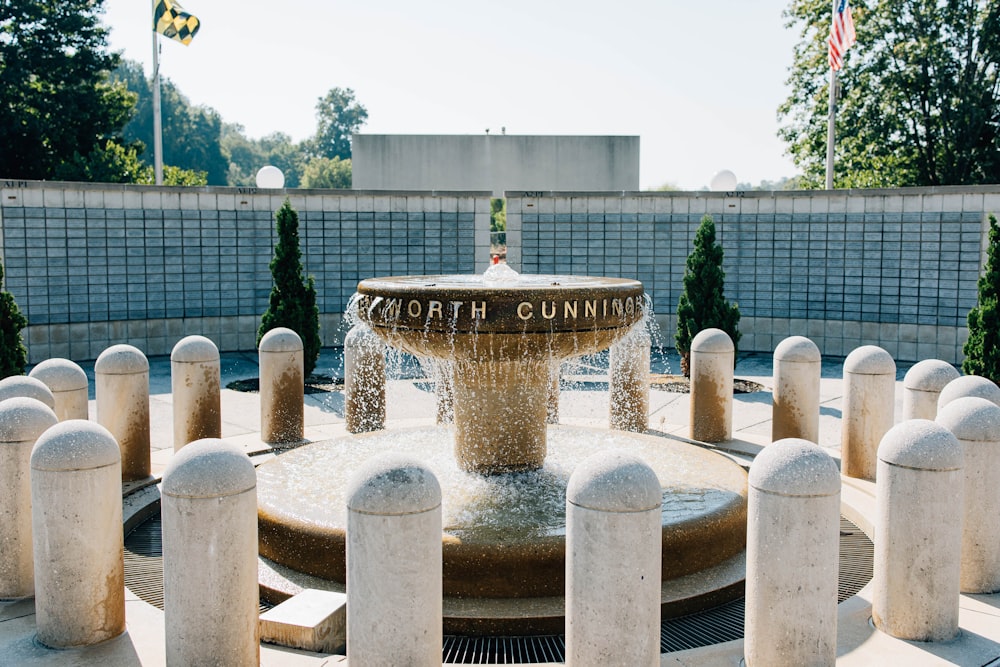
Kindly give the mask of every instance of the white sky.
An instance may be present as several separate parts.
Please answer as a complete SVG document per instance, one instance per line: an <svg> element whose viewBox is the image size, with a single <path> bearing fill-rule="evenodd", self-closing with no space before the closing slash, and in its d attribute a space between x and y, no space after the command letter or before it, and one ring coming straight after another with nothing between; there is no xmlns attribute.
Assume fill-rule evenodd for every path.
<svg viewBox="0 0 1000 667"><path fill-rule="evenodd" d="M351 88L370 114L362 132L382 134L477 134L505 126L508 134L640 135L642 189L669 182L684 189L700 189L721 169L734 170L739 181L755 184L797 173L777 134L776 108L788 96L785 84L796 36L780 15L789 0L716 0L709 2L669 0L547 0L498 2L443 0L360 0L350 4L337 0L180 0L186 10L201 19L202 28L189 47L163 39L161 70L194 103L216 108L226 122L241 123L252 138L280 130L298 141L315 132L315 101L333 87ZM142 63L149 75L152 61L151 0L106 0L105 23L111 27L110 48Z"/></svg>

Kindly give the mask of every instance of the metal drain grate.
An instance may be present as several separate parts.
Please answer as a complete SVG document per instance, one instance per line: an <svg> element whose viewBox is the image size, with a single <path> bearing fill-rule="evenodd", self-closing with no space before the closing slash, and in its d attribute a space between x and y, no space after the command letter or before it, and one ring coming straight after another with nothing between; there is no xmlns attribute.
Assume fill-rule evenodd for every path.
<svg viewBox="0 0 1000 667"><path fill-rule="evenodd" d="M467 637L445 636L443 647L443 662L453 664L526 664L564 661L565 641L562 635L524 637ZM661 651L666 653L706 646L742 638L744 626L744 601L741 599L688 616L664 620L661 626ZM147 603L163 608L161 519L157 516L142 524L125 538L125 578L128 588ZM872 578L874 545L865 533L853 523L842 517L840 527L840 564L838 601L842 602L859 592ZM261 612L270 607L262 603Z"/></svg>
<svg viewBox="0 0 1000 667"><path fill-rule="evenodd" d="M137 527L125 537L124 558L125 585L137 596L144 601L162 610L163 601L162 525L160 516L156 515ZM258 609L261 613L274 606L262 601Z"/></svg>

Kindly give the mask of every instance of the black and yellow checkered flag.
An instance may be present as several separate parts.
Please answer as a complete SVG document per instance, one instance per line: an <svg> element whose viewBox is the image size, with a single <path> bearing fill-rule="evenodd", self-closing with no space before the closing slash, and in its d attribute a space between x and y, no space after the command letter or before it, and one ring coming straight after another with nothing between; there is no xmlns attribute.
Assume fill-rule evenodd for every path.
<svg viewBox="0 0 1000 667"><path fill-rule="evenodd" d="M188 45L197 33L200 27L200 22L198 18L184 11L180 4L174 0L153 0L154 7L153 30L167 37Z"/></svg>

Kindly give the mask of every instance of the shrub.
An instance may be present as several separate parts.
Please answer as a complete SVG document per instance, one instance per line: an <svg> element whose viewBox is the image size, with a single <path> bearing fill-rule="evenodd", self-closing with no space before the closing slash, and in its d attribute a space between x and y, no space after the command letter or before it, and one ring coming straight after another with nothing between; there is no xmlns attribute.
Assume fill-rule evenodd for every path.
<svg viewBox="0 0 1000 667"><path fill-rule="evenodd" d="M28 321L20 311L12 294L2 289L4 272L0 262L0 379L10 376L23 374L27 361L27 351L23 343L21 332L27 325Z"/></svg>
<svg viewBox="0 0 1000 667"><path fill-rule="evenodd" d="M723 248L716 241L714 220L707 214L702 220L694 238L693 249L687 259L683 283L683 290L679 298L677 313L678 319L675 340L677 350L681 357L681 371L686 376L690 377L690 349L693 338L701 331L708 328L717 328L727 332L736 348L740 337L738 326L740 315L737 303L730 305L724 296Z"/></svg>
<svg viewBox="0 0 1000 667"><path fill-rule="evenodd" d="M301 254L299 243L297 214L287 199L276 213L276 225L278 240L270 265L273 281L267 310L263 313L257 335L257 346L266 332L278 327L286 327L296 332L302 339L304 351L304 374L308 377L314 369L320 352L319 320L314 279L310 276L304 280L302 275Z"/></svg>
<svg viewBox="0 0 1000 667"><path fill-rule="evenodd" d="M1000 381L1000 227L995 216L991 214L989 218L990 227L987 260L984 270L978 281L977 305L970 310L967 317L969 336L963 348L965 356L962 368L966 374L983 376L995 382Z"/></svg>

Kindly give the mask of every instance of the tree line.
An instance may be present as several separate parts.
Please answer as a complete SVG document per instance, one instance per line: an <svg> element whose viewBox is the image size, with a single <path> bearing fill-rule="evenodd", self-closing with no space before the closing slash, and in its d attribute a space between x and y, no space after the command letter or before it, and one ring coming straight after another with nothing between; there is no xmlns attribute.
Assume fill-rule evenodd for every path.
<svg viewBox="0 0 1000 667"><path fill-rule="evenodd" d="M133 183L153 183L152 85L139 64L107 51L108 28L99 22L104 0L22 0L4 3L0 19L0 174L8 178ZM351 188L351 136L366 122L368 113L349 88L333 88L316 104L317 130L313 136L299 143L279 131L258 139L248 138L242 125L225 122L214 108L193 105L169 79L161 79L164 181L173 185L253 185L257 169L269 163L283 170L287 187Z"/></svg>
<svg viewBox="0 0 1000 667"><path fill-rule="evenodd" d="M892 187L1000 183L1000 4L995 0L852 0L858 43L848 51L839 75L835 183L836 187ZM107 28L100 20L104 0L20 0L2 3L0 18L0 175L14 178L125 182L152 182L152 113L150 84L140 66L107 50ZM298 144L279 131L258 139L248 138L240 125L226 122L211 108L191 104L170 80L162 81L166 177L176 184L250 185L258 167L271 163L283 170L289 187L350 187L350 135L367 121L367 112L350 89L333 88L317 102L317 133ZM784 14L787 28L799 32L787 81L789 96L778 108L779 133L801 174L771 187L821 188L824 179L829 72L826 43L832 10L827 0L791 0Z"/></svg>

